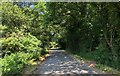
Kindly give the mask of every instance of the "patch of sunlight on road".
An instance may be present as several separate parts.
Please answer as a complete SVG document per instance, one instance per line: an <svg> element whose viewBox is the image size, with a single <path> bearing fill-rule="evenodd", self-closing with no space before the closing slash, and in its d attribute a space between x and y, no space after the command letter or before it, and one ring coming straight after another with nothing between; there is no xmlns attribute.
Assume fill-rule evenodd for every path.
<svg viewBox="0 0 120 76"><path fill-rule="evenodd" d="M96 73L101 74L103 74L103 72L93 69L84 63L82 63L82 60L80 61L77 60L73 57L67 54L66 54L64 50L52 50L51 49L50 54L51 52L50 57L47 58L34 72L34 74L98 74ZM91 66L93 66L92 64Z"/></svg>

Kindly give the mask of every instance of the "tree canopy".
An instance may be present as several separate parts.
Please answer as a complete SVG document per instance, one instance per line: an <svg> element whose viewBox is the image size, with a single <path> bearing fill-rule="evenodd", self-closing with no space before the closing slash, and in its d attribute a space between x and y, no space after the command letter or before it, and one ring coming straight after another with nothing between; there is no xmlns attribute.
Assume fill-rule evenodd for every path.
<svg viewBox="0 0 120 76"><path fill-rule="evenodd" d="M3 66L2 64L3 70L3 74L7 74L12 73L16 70L19 70L14 73L21 73L24 66L28 64L31 59L38 60L41 55L44 54L48 53L48 49L49 49L53 47L61 47L61 49L64 49L73 53L79 54L83 56L90 55L94 58L93 59L102 64L104 64L115 68L119 70L120 70L120 58L120 51L119 53L120 47L120 16L120 4L119 2L113 3L99 3L101 2L95 3L91 3L69 2L36 2L27 4L26 3L24 7L20 2L3 2L0 7L2 11L2 24L0 25L1 29L0 34L2 34L2 38L0 38L0 42L2 43L2 56ZM31 5L33 6L31 9Z"/></svg>

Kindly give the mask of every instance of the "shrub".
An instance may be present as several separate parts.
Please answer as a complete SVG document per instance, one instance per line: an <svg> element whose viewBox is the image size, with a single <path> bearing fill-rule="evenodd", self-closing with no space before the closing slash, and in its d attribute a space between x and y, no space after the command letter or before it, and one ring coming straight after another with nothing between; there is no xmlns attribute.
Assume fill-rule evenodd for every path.
<svg viewBox="0 0 120 76"><path fill-rule="evenodd" d="M108 65L112 63L113 59L112 58L112 53L110 52L109 51L106 47L105 44L101 43L97 46L99 47L96 47L96 50L94 52L94 56L95 60L96 60L101 63L104 64Z"/></svg>
<svg viewBox="0 0 120 76"><path fill-rule="evenodd" d="M35 59L35 57L40 55L41 49L39 46L41 45L41 41L39 40L34 36L30 34L26 34L24 35L21 33L22 34L18 33L12 33L10 37L6 38L2 38L0 41L2 42L2 47L3 55L2 53L3 58L6 54L10 54L9 55L12 53L19 52L23 52L30 53L32 57L34 57Z"/></svg>
<svg viewBox="0 0 120 76"><path fill-rule="evenodd" d="M42 48L40 47L41 43L41 41L39 40L34 36L28 33L22 34L24 33L20 32L15 33L13 32L9 37L5 38L1 38L0 41L2 44L2 51L3 51L2 53L3 59L1 59L2 63L2 69L3 75L7 75L6 76L9 74L18 74L22 73L24 68L27 63L28 66L28 61L32 59L36 60L37 59L40 57Z"/></svg>
<svg viewBox="0 0 120 76"><path fill-rule="evenodd" d="M18 74L22 73L24 67L27 63L28 59L30 58L30 54L29 53L20 52L13 54L13 53L10 55L6 55L2 60L1 58L2 66L2 71L3 75L14 74Z"/></svg>

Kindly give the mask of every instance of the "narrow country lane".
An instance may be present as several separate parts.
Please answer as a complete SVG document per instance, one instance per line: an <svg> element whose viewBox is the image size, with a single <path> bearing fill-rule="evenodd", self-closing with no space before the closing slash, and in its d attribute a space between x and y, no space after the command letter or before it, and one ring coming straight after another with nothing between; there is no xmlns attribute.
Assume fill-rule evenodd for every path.
<svg viewBox="0 0 120 76"><path fill-rule="evenodd" d="M75 59L71 56L65 53L64 50L51 50L51 54L50 57L47 58L40 66L41 67L38 67L36 71L35 70L34 74L104 74L102 72L94 70L95 69L91 68L84 64L80 63L81 62Z"/></svg>

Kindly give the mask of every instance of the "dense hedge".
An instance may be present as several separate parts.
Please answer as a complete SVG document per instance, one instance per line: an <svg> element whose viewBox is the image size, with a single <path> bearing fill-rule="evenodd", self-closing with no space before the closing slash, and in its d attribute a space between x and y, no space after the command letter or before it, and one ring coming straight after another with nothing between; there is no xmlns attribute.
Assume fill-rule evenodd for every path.
<svg viewBox="0 0 120 76"><path fill-rule="evenodd" d="M3 75L7 75L6 76L10 74L10 75L13 74L22 74L24 70L25 65L29 64L28 63L29 57L30 59L30 54L28 53L20 52L16 52L18 53L13 53L10 55L6 55L2 60L2 71Z"/></svg>
<svg viewBox="0 0 120 76"><path fill-rule="evenodd" d="M19 37L17 33L13 33L12 35L11 33L11 36L7 38L3 38L1 39L2 45L2 51L3 59L1 59L2 63L2 70L3 74L18 74L23 72L25 70L23 70L26 64L27 65L28 65L28 61L32 59L36 59L35 60L39 58L40 57L42 48L38 46L42 45L41 44L40 40L39 40L34 36L30 34L19 34Z"/></svg>
<svg viewBox="0 0 120 76"><path fill-rule="evenodd" d="M39 46L41 45L41 41L36 38L37 37L30 35L32 34L25 34L25 36L22 32L21 34L19 33L12 33L10 37L6 38L2 38L1 40L2 44L2 54L3 52L2 56L3 54L3 58L5 54L9 54L17 52L22 52L35 53L40 52L41 48Z"/></svg>
<svg viewBox="0 0 120 76"><path fill-rule="evenodd" d="M3 76L10 76L12 74L22 74L26 65L31 65L28 62L31 60L38 60L42 53L43 56L46 52L45 48L43 51L44 46L42 46L43 44L42 40L44 40L44 38L38 38L42 36L42 33L41 34L41 36L37 36L41 33L38 34L36 29L40 30L40 32L43 28L42 29L40 28L42 24L41 22L37 22L39 21L36 16L40 19L38 13L40 11L36 11L28 7L24 6L25 7L20 7L20 6L16 4L19 4L14 2L12 3L8 2L4 2L4 4L3 2L1 7L0 5L0 10L2 10L2 25L0 25L1 28L0 29L1 30L0 33L2 36L2 38L0 38L0 43L2 43L1 48L2 46L2 59L0 59L0 63L2 66L2 70ZM34 24L34 22L38 23L39 24ZM35 31L37 32L34 32Z"/></svg>

